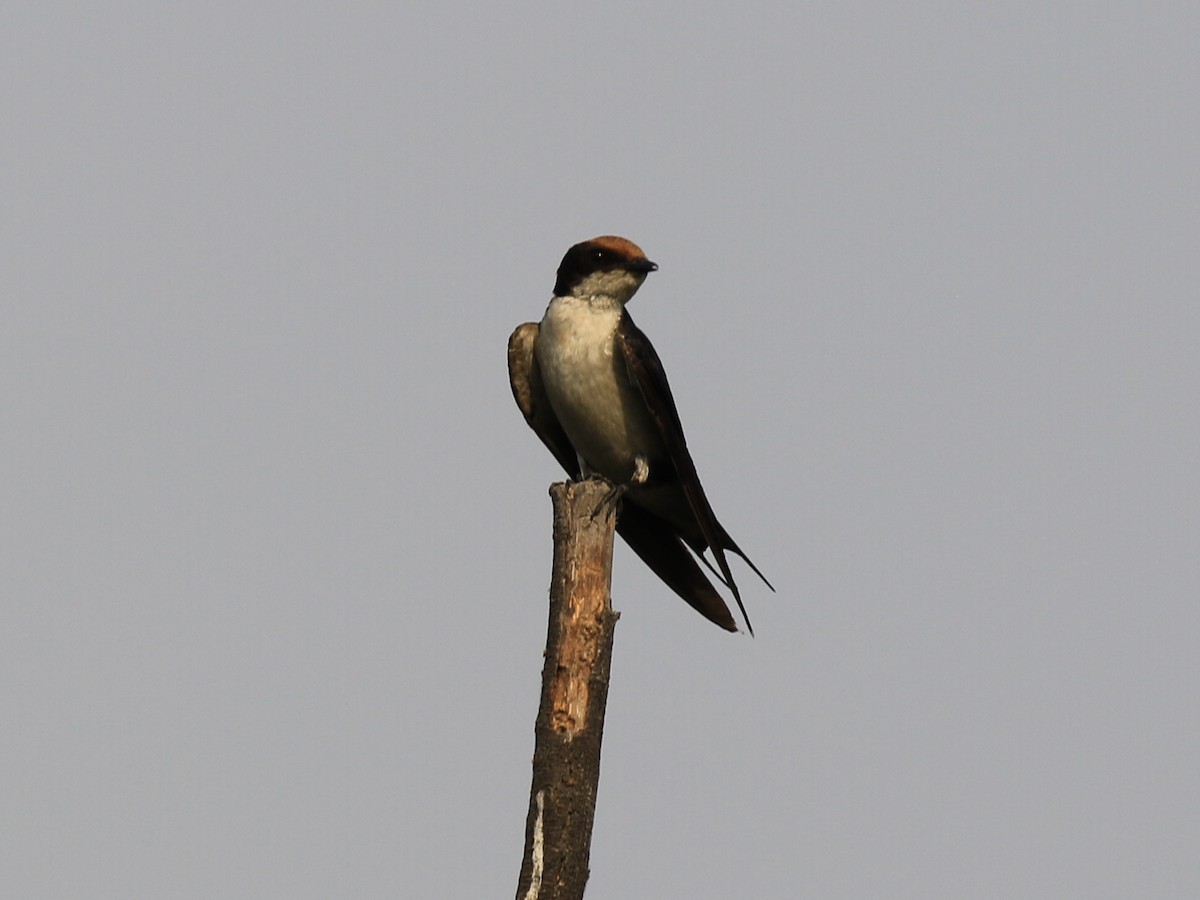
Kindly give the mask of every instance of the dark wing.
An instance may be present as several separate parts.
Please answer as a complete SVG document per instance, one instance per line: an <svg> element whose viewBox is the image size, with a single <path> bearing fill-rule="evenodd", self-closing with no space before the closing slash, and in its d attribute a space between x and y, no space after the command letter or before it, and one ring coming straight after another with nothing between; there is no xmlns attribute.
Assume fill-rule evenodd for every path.
<svg viewBox="0 0 1200 900"><path fill-rule="evenodd" d="M741 556L756 574L773 590L772 586L720 524L705 494L686 444L683 430L663 366L651 342L634 323L628 313L623 311L616 334L616 342L621 348L631 379L637 386L657 426L668 452L679 482L704 541L712 552L724 582L730 588L752 635L752 628L729 567L724 551L729 550Z"/></svg>
<svg viewBox="0 0 1200 900"><path fill-rule="evenodd" d="M577 455L574 448L554 413L544 389L534 351L539 328L538 323L524 323L516 328L510 337L508 348L508 368L513 396L528 424L552 453L573 480L577 480L581 473Z"/></svg>
<svg viewBox="0 0 1200 900"><path fill-rule="evenodd" d="M626 502L618 515L617 532L652 571L685 601L712 622L729 631L736 631L736 624L722 597L711 584L672 527L647 510ZM534 351L538 330L537 323L524 323L513 332L508 344L508 367L513 395L528 424L573 479L580 478L580 468L574 448L553 411L544 390Z"/></svg>
<svg viewBox="0 0 1200 900"><path fill-rule="evenodd" d="M732 632L738 630L735 621L723 598L707 578L682 540L670 525L649 511L631 502L622 504L618 518L617 533L657 576L680 597L707 619L724 629Z"/></svg>

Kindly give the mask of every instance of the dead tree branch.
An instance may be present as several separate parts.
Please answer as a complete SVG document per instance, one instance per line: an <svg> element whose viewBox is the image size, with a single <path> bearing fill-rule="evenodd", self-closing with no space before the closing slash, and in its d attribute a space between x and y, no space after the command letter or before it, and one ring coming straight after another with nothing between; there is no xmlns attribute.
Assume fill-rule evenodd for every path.
<svg viewBox="0 0 1200 900"><path fill-rule="evenodd" d="M535 726L535 750L524 854L516 900L581 900L589 873L588 862L599 776L601 745L615 624L618 617L610 605L611 571L616 512L610 485L600 480L552 485L554 550L547 636L540 705Z"/></svg>

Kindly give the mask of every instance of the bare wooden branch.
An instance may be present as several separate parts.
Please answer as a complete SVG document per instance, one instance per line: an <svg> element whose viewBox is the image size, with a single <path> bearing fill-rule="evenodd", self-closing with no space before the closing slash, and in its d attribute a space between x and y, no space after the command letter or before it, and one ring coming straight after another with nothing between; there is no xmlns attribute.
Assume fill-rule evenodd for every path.
<svg viewBox="0 0 1200 900"><path fill-rule="evenodd" d="M535 751L524 855L516 897L520 900L580 900L585 890L599 774L601 745L615 625L619 614L612 611L610 595L615 508L610 485L602 480L554 484L550 490L554 511L554 551L548 626L540 705L535 727Z"/></svg>

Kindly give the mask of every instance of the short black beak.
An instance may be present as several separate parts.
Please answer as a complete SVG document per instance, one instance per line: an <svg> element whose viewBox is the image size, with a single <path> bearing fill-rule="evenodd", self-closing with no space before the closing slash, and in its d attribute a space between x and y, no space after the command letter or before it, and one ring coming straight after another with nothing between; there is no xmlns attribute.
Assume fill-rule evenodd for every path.
<svg viewBox="0 0 1200 900"><path fill-rule="evenodd" d="M649 273L658 270L658 265L650 260L644 258L639 260L635 260L630 263L628 267L631 271Z"/></svg>

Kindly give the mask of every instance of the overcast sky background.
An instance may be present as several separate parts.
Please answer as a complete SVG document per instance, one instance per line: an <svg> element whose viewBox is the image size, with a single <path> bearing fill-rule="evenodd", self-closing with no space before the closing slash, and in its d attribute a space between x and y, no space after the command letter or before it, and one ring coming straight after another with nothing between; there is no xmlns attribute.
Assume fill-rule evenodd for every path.
<svg viewBox="0 0 1200 900"><path fill-rule="evenodd" d="M552 459L522 421L506 385L505 342L515 324L541 317L564 249L597 233L625 234L660 264L630 308L665 362L694 455L719 517L780 590L774 596L734 563L758 637L725 634L689 610L622 548L614 566L618 626L588 898L1194 897L1200 889L1200 104L1200 13L1194 3L634 5L220 3L8 3L0 36L2 231L0 352L0 896L15 898L511 897L522 849L549 580Z"/></svg>

